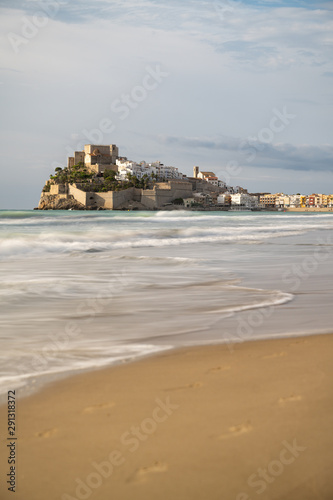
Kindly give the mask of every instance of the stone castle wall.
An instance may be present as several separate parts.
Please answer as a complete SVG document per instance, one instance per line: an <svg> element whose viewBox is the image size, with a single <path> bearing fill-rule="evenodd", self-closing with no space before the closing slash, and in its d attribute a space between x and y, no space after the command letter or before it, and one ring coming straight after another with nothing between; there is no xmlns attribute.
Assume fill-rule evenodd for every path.
<svg viewBox="0 0 333 500"><path fill-rule="evenodd" d="M116 210L133 201L141 203L144 208L151 209L158 209L178 198L189 198L193 196L191 183L179 181L171 181L164 183L157 183L154 188L145 190L132 187L121 191L99 192L86 192L78 188L71 184L67 185L61 184L51 185L50 193L42 193L43 202L41 206L46 207L48 198L53 205L55 199L72 199L88 209L95 208L99 208L111 210Z"/></svg>
<svg viewBox="0 0 333 500"><path fill-rule="evenodd" d="M70 195L71 195L80 203L85 206L87 206L88 195L89 193L83 191L70 184L69 185L68 190Z"/></svg>

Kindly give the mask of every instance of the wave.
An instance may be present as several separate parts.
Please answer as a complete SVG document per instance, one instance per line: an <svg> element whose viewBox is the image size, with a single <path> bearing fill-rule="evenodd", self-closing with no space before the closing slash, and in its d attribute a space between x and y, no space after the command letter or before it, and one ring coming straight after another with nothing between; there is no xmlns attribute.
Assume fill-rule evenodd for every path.
<svg viewBox="0 0 333 500"><path fill-rule="evenodd" d="M25 373L13 373L11 376L4 372L0 374L0 397L8 392L8 387L14 387L18 390L35 383L40 378L44 379L61 374L65 375L69 373L74 372L100 368L117 364L121 362L127 362L145 356L171 349L173 347L165 345L160 346L145 344L133 344L129 345L113 345L111 348L104 345L94 349L90 344L75 356L61 356L61 360L55 358L52 360L45 356L45 352L41 351L35 353L33 357L26 356L16 360L17 363ZM37 371L33 369L39 359L41 367L44 363L45 368Z"/></svg>
<svg viewBox="0 0 333 500"><path fill-rule="evenodd" d="M303 234L305 230L299 230L289 231L279 231L263 234L241 234L241 233L230 235L214 235L204 234L200 236L183 236L179 235L176 237L149 237L114 241L110 241L100 238L100 242L92 237L71 239L68 237L60 237L57 235L48 235L48 238L43 237L27 238L12 238L0 242L0 256L5 257L11 257L24 254L25 255L31 254L38 255L50 253L70 253L74 252L87 253L95 253L121 249L152 247L165 247L201 243L205 244L210 243L225 243L255 241L286 236Z"/></svg>
<svg viewBox="0 0 333 500"><path fill-rule="evenodd" d="M294 294L284 292L277 290L268 291L263 289L256 289L255 292L261 292L267 295L268 293L271 297L270 299L266 299L260 302L254 304L235 306L218 310L210 311L209 313L225 312L234 314L238 312L242 312L247 310L258 309L280 305L282 305L292 301L294 298ZM237 287L238 291L242 289L241 287Z"/></svg>
<svg viewBox="0 0 333 500"><path fill-rule="evenodd" d="M298 213L300 214L273 212L254 212L243 214L240 212L229 212L213 211L207 212L179 210L173 211L134 211L129 212L109 211L102 212L78 211L12 211L0 210L0 226L3 225L53 225L79 223L96 223L112 221L124 221L128 222L138 220L144 221L148 219L152 223L155 219L157 222L168 221L200 221L220 219L224 222L228 220L231 222L235 220L240 221L254 221L271 220L275 223L277 219L285 221L296 220L327 219L332 218L332 214L328 213Z"/></svg>
<svg viewBox="0 0 333 500"><path fill-rule="evenodd" d="M184 224L175 215L170 226L165 218L153 216L146 224L131 220L126 224L111 223L115 221L98 218L93 220L80 217L63 223L62 219L58 221L60 228L46 222L44 228L31 229L19 228L14 231L1 231L0 236L0 257L8 257L18 255L34 255L72 253L92 253L105 252L120 249L152 247L162 247L201 243L234 243L259 242L267 239L300 234L318 229L332 229L333 225L323 221L320 225L311 221L308 223L292 221L282 221L275 218L275 222L262 224L262 217L259 223L244 224L238 219L238 224L230 223L231 219L225 220L210 217L208 225L205 218L199 223L196 218L187 218L192 222Z"/></svg>

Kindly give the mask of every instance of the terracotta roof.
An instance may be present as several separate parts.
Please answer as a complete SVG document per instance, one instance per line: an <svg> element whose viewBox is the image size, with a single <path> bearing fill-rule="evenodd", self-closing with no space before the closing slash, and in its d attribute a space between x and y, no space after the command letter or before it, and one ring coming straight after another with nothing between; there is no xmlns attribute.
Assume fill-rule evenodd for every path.
<svg viewBox="0 0 333 500"><path fill-rule="evenodd" d="M211 172L200 172L202 175L211 177L211 176L215 177L215 173Z"/></svg>

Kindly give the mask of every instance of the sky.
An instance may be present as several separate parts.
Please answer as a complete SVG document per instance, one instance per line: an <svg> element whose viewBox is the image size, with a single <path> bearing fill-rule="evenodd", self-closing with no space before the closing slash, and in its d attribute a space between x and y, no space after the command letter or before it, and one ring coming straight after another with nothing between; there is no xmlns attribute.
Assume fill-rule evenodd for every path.
<svg viewBox="0 0 333 500"><path fill-rule="evenodd" d="M120 155L135 161L159 161L191 176L194 165L213 172L232 186L242 186L251 192L318 193L333 193L333 50L333 1L280 0L134 0L0 0L0 24L1 158L0 209L31 209L38 205L41 189L55 167L67 165L67 158L86 144L117 144Z"/></svg>

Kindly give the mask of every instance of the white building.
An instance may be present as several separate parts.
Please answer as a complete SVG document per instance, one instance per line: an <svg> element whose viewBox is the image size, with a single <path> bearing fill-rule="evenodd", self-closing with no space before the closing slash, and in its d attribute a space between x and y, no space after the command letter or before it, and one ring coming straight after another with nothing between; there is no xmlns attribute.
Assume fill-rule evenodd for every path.
<svg viewBox="0 0 333 500"><path fill-rule="evenodd" d="M226 193L219 194L217 198L217 203L220 205L229 205L231 201L231 194L228 192L224 192Z"/></svg>
<svg viewBox="0 0 333 500"><path fill-rule="evenodd" d="M193 207L192 206L194 202L195 204L195 198L193 197L189 197L191 198L187 198L183 199L184 206L187 208Z"/></svg>
<svg viewBox="0 0 333 500"><path fill-rule="evenodd" d="M297 195L291 195L289 196L290 202L290 207L294 207L296 208L301 206L301 195L299 194L295 194Z"/></svg>
<svg viewBox="0 0 333 500"><path fill-rule="evenodd" d="M244 206L248 208L254 208L258 206L258 199L256 196L252 196L246 193L238 193L234 194L231 194L231 205L236 206Z"/></svg>
<svg viewBox="0 0 333 500"><path fill-rule="evenodd" d="M181 179L183 176L183 174L179 173L178 168L170 166L165 166L159 162L155 162L148 165L155 169L155 173L156 173L158 177L168 179L166 180L173 179Z"/></svg>
<svg viewBox="0 0 333 500"><path fill-rule="evenodd" d="M219 180L217 176L216 176L214 172L207 171L203 172L200 171L197 175L197 178L204 180L215 186L218 186L220 181Z"/></svg>
<svg viewBox="0 0 333 500"><path fill-rule="evenodd" d="M290 198L289 196L282 193L276 196L275 202L275 206L283 208L284 207L289 207L290 205Z"/></svg>
<svg viewBox="0 0 333 500"><path fill-rule="evenodd" d="M165 166L159 162L150 163L148 164L144 161L139 164L135 162L126 160L117 160L116 164L118 167L118 172L117 179L126 181L128 174L136 176L139 179L146 175L150 178L153 174L160 179L164 179L168 180L175 179L179 179L183 178L183 174L179 173L177 167Z"/></svg>

